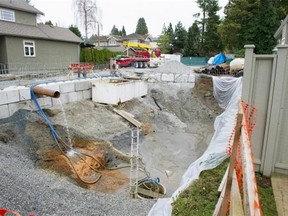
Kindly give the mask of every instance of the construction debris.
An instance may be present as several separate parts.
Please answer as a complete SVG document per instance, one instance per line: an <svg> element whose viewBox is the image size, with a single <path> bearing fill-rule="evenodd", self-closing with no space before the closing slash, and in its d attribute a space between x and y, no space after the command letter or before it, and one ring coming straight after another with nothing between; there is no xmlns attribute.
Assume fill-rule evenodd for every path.
<svg viewBox="0 0 288 216"><path fill-rule="evenodd" d="M207 66L196 69L194 69L194 72L198 73L202 73L212 75L225 75L230 74L230 68L229 64L225 63L217 65L207 65Z"/></svg>

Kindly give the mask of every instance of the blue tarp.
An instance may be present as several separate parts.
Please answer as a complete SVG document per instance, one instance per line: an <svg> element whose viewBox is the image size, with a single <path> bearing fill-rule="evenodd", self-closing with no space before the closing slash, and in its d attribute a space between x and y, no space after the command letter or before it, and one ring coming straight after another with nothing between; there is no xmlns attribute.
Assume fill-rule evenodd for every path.
<svg viewBox="0 0 288 216"><path fill-rule="evenodd" d="M226 60L226 56L224 54L220 53L215 56L214 57L213 63L211 64L215 65L224 63Z"/></svg>

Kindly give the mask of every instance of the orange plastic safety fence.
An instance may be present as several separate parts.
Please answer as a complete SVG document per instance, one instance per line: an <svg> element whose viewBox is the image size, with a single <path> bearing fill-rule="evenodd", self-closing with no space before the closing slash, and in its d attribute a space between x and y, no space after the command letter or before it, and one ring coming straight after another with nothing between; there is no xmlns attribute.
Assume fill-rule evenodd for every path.
<svg viewBox="0 0 288 216"><path fill-rule="evenodd" d="M254 167L253 162L254 164L254 159L252 151L251 141L251 136L254 128L256 124L256 108L251 106L243 101L242 99L240 102L242 110L243 115L242 130L243 130L246 137L247 142L242 143L239 139L239 143L233 143L236 144L237 146L237 153L236 157L235 166L234 168L236 172L237 178L238 183L242 199L243 200L243 164L242 151L243 145L247 145L249 151L248 160L248 164L249 162L252 168L254 174L255 172ZM252 197L254 197L253 203L249 204L251 208L254 208L253 212L258 214L254 214L256 215L262 215L262 212L258 197L258 191L257 186L256 179L255 175L252 175L250 181L253 186ZM234 141L235 129L233 129L228 141L228 145L226 151L228 156L231 156L232 152L232 148L233 142ZM235 124L236 126L237 119L235 119Z"/></svg>
<svg viewBox="0 0 288 216"><path fill-rule="evenodd" d="M247 147L249 155L248 154L248 159L246 162L246 167L248 162L249 164L252 172L250 174L250 179L246 180L252 185L253 183L253 191L249 191L253 201L253 203L250 203L250 207L253 208L254 215L262 215L262 211L260 205L258 192L256 179L254 165L254 158L252 150L251 140L251 136L256 123L256 108L249 105L242 100L241 99L241 104L243 115L242 130L244 130L244 133L246 137L246 138L243 144L241 141L241 145L248 145L243 147ZM236 159L242 163L242 158L240 157ZM243 176L241 172L242 178L242 183L243 181ZM243 171L243 165L242 167L242 173ZM240 175L240 171L239 174ZM240 176L239 177L240 180Z"/></svg>

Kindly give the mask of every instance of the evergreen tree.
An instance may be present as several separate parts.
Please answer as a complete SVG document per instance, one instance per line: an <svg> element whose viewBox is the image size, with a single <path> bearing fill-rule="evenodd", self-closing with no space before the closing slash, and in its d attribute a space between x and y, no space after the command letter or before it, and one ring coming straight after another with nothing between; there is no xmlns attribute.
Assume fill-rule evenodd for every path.
<svg viewBox="0 0 288 216"><path fill-rule="evenodd" d="M199 8L202 10L202 17L201 21L198 21L201 26L201 29L200 46L199 48L201 53L204 53L204 44L205 32L206 26L207 10L208 5L209 7L208 2L208 0L196 0L197 3Z"/></svg>
<svg viewBox="0 0 288 216"><path fill-rule="evenodd" d="M172 39L173 49L174 53L177 52L183 53L184 49L185 42L187 33L184 27L180 21L179 21L175 27L175 31L173 41Z"/></svg>
<svg viewBox="0 0 288 216"><path fill-rule="evenodd" d="M278 16L277 20L281 20L285 19L285 18L288 14L288 0L273 0L275 1L276 11L276 12ZM280 26L280 23L279 24Z"/></svg>
<svg viewBox="0 0 288 216"><path fill-rule="evenodd" d="M218 29L221 36L223 42L228 50L229 51L235 52L244 48L244 46L248 41L253 44L254 44L252 40L251 33L255 31L253 27L249 29L248 25L255 25L253 18L252 8L251 7L247 0L230 0L226 6L224 12L226 16L224 20ZM254 24L246 24L250 21Z"/></svg>
<svg viewBox="0 0 288 216"><path fill-rule="evenodd" d="M161 34L165 34L167 30L165 23L163 25Z"/></svg>
<svg viewBox="0 0 288 216"><path fill-rule="evenodd" d="M136 33L142 35L146 34L148 33L148 29L144 18L142 17L143 18L139 18L136 28L135 34Z"/></svg>
<svg viewBox="0 0 288 216"><path fill-rule="evenodd" d="M225 11L226 16L225 19L218 29L227 48L228 48L235 52L244 49L245 44L255 44L255 53L271 53L273 48L275 44L275 40L273 36L276 30L280 25L279 21L279 17L274 10L277 10L277 5L274 0L230 0L228 5L226 6Z"/></svg>
<svg viewBox="0 0 288 216"><path fill-rule="evenodd" d="M110 35L121 35L121 34L118 29L118 28L115 27L117 26L113 25L113 27L110 33Z"/></svg>
<svg viewBox="0 0 288 216"><path fill-rule="evenodd" d="M53 26L53 24L51 20L47 21L44 23L46 25Z"/></svg>
<svg viewBox="0 0 288 216"><path fill-rule="evenodd" d="M76 25L74 26L75 25L70 25L69 30L71 31L76 35L81 38L82 38L82 37L81 33L79 29Z"/></svg>
<svg viewBox="0 0 288 216"><path fill-rule="evenodd" d="M122 27L121 36L125 37L126 35L126 31L123 25Z"/></svg>
<svg viewBox="0 0 288 216"><path fill-rule="evenodd" d="M170 51L170 38L166 33L167 31L165 23L164 22L161 34L159 37L158 42L157 40L157 45L161 51L161 53L168 54Z"/></svg>
<svg viewBox="0 0 288 216"><path fill-rule="evenodd" d="M168 27L165 33L165 36L166 34L169 38L169 44L170 48L169 49L169 53L172 54L173 52L173 42L175 37L173 28L172 23L169 23Z"/></svg>
<svg viewBox="0 0 288 216"><path fill-rule="evenodd" d="M185 43L184 52L184 56L199 56L199 52L200 36L200 30L198 26L197 22L194 22L192 26L190 27L189 27Z"/></svg>
<svg viewBox="0 0 288 216"><path fill-rule="evenodd" d="M204 38L204 54L217 53L222 51L223 49L222 42L220 38L220 36L217 30L220 23L220 19L217 13L220 9L219 5L217 0L206 0L207 3L208 1L208 6L206 9L207 13L206 26Z"/></svg>
<svg viewBox="0 0 288 216"><path fill-rule="evenodd" d="M168 35L164 34L160 35L160 36L158 40L157 45L161 51L161 53L165 54L169 54L170 52L170 47L171 49L170 43L170 39Z"/></svg>
<svg viewBox="0 0 288 216"><path fill-rule="evenodd" d="M271 54L273 49L275 46L277 41L274 37L274 34L278 27L279 27L277 19L278 17L276 13L276 9L273 5L272 1L270 0L260 0L259 8L257 13L258 21L257 29L255 37L255 51L256 53L267 54Z"/></svg>

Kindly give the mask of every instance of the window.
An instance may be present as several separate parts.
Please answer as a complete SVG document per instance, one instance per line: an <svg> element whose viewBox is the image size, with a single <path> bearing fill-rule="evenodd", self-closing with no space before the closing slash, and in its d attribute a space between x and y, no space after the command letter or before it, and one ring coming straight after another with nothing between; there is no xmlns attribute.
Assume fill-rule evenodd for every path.
<svg viewBox="0 0 288 216"><path fill-rule="evenodd" d="M109 42L109 46L117 45L116 44L116 40L114 39L110 39Z"/></svg>
<svg viewBox="0 0 288 216"><path fill-rule="evenodd" d="M24 49L24 56L27 57L34 57L36 56L35 49L35 42L33 41L23 41Z"/></svg>
<svg viewBox="0 0 288 216"><path fill-rule="evenodd" d="M2 9L0 7L0 18L1 20L15 22L15 15L14 11L10 10Z"/></svg>

